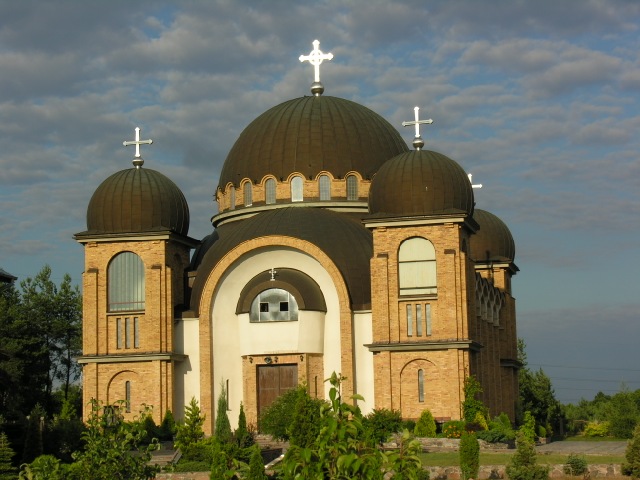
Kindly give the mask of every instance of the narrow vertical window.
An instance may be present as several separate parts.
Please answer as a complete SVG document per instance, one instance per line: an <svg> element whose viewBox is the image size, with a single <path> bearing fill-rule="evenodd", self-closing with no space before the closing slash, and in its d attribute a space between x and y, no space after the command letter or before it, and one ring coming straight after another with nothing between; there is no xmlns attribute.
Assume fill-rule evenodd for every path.
<svg viewBox="0 0 640 480"><path fill-rule="evenodd" d="M426 303L425 307L426 327L426 335L429 336L432 334L431 310L431 305Z"/></svg>
<svg viewBox="0 0 640 480"><path fill-rule="evenodd" d="M131 382L126 380L125 385L125 409L127 413L131 413Z"/></svg>
<svg viewBox="0 0 640 480"><path fill-rule="evenodd" d="M125 348L131 348L131 318L127 317L126 319L125 317Z"/></svg>
<svg viewBox="0 0 640 480"><path fill-rule="evenodd" d="M232 185L230 188L230 210L234 210L235 209L236 197L236 190L234 186Z"/></svg>
<svg viewBox="0 0 640 480"><path fill-rule="evenodd" d="M110 312L119 311L131 311L144 310L145 306L145 278L144 265L140 257L134 253L130 252L123 252L116 255L111 261L108 268L108 308Z"/></svg>
<svg viewBox="0 0 640 480"><path fill-rule="evenodd" d="M422 336L423 326L422 305L417 303L416 308L416 335L418 336Z"/></svg>
<svg viewBox="0 0 640 480"><path fill-rule="evenodd" d="M321 201L327 201L331 199L330 184L330 179L328 175L321 175L319 178L319 196Z"/></svg>
<svg viewBox="0 0 640 480"><path fill-rule="evenodd" d="M117 317L116 322L116 345L117 349L121 349L123 346L123 338L122 323L122 319Z"/></svg>
<svg viewBox="0 0 640 480"><path fill-rule="evenodd" d="M250 181L248 181L243 184L244 206L247 207L252 205L252 186Z"/></svg>
<svg viewBox="0 0 640 480"><path fill-rule="evenodd" d="M418 401L422 403L423 401L424 403L424 372L421 368L418 371Z"/></svg>
<svg viewBox="0 0 640 480"><path fill-rule="evenodd" d="M347 194L347 200L351 200L355 201L358 200L358 181L356 175L350 175L346 178Z"/></svg>
<svg viewBox="0 0 640 480"><path fill-rule="evenodd" d="M230 411L230 402L229 383L229 379L227 379L226 382L226 398L227 410Z"/></svg>
<svg viewBox="0 0 640 480"><path fill-rule="evenodd" d="M133 332L134 344L134 348L139 348L139 318L134 316L133 321L134 325L133 326L134 330Z"/></svg>
<svg viewBox="0 0 640 480"><path fill-rule="evenodd" d="M265 183L265 198L266 204L272 204L276 203L276 181L272 178L268 178Z"/></svg>
<svg viewBox="0 0 640 480"><path fill-rule="evenodd" d="M411 303L406 305L407 329L407 333L408 337L413 335L413 311Z"/></svg>
<svg viewBox="0 0 640 480"><path fill-rule="evenodd" d="M291 181L291 198L292 202L299 202L303 201L303 181L302 177L296 176Z"/></svg>

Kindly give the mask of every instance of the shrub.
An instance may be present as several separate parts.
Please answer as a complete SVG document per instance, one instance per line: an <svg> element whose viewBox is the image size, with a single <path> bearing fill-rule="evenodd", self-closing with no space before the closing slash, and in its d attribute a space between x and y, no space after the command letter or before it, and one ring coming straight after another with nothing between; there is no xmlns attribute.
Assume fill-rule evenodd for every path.
<svg viewBox="0 0 640 480"><path fill-rule="evenodd" d="M536 437L535 426L535 419L529 411L524 412L524 418L523 423L518 431L531 442L535 444Z"/></svg>
<svg viewBox="0 0 640 480"><path fill-rule="evenodd" d="M160 425L157 430L157 435L160 441L167 441L172 440L176 432L176 423L173 415L171 410L167 409Z"/></svg>
<svg viewBox="0 0 640 480"><path fill-rule="evenodd" d="M433 416L431 412L427 409L423 410L417 423L414 430L414 434L418 437L436 437L436 424Z"/></svg>
<svg viewBox="0 0 640 480"><path fill-rule="evenodd" d="M546 438L547 436L547 430L544 426L540 425L539 427L538 425L538 431L537 433L539 438Z"/></svg>
<svg viewBox="0 0 640 480"><path fill-rule="evenodd" d="M461 437L459 452L460 462L460 466L463 480L467 480L473 478L477 478L479 469L479 458L480 453L479 444L475 434L471 432L464 432Z"/></svg>
<svg viewBox="0 0 640 480"><path fill-rule="evenodd" d="M210 471L211 467L211 462L199 461L182 461L173 467L173 472L181 473L182 472L206 472Z"/></svg>
<svg viewBox="0 0 640 480"><path fill-rule="evenodd" d="M205 420L205 416L201 414L200 408L196 399L192 397L191 401L185 408L185 418L184 422L177 425L177 429L175 443L176 448L183 450L186 447L199 441L204 438L204 432L202 428Z"/></svg>
<svg viewBox="0 0 640 480"><path fill-rule="evenodd" d="M232 433L230 423L227 412L228 408L227 399L227 392L224 383L222 383L220 392L217 403L217 407L214 430L214 434L221 442L226 443L230 442L232 438Z"/></svg>
<svg viewBox="0 0 640 480"><path fill-rule="evenodd" d="M323 400L311 398L304 387L299 387L297 393L297 399L293 416L289 429L290 441L292 445L296 445L303 448L311 446L315 441L320 431L320 410L324 402Z"/></svg>
<svg viewBox="0 0 640 480"><path fill-rule="evenodd" d="M255 439L252 432L249 431L247 427L246 416L244 410L243 404L241 401L240 406L240 410L238 420L238 427L234 434L235 440L238 447L242 449L245 448L250 447L255 444Z"/></svg>
<svg viewBox="0 0 640 480"><path fill-rule="evenodd" d="M250 458L248 475L244 478L247 480L266 480L267 478L265 474L263 459L259 448L256 444L252 449L252 453Z"/></svg>
<svg viewBox="0 0 640 480"><path fill-rule="evenodd" d="M589 437L604 437L609 436L609 422L602 422L594 421L592 422L588 422L583 431L583 435Z"/></svg>
<svg viewBox="0 0 640 480"><path fill-rule="evenodd" d="M182 452L181 460L188 462L208 462L210 465L212 461L212 437L191 443L181 448L181 454Z"/></svg>
<svg viewBox="0 0 640 480"><path fill-rule="evenodd" d="M11 479L15 479L17 474L16 469L12 465L12 458L15 454L5 433L0 431L0 480Z"/></svg>
<svg viewBox="0 0 640 480"><path fill-rule="evenodd" d="M521 428L517 435L517 449L506 469L507 476L511 480L548 480L549 468L546 466L538 465L536 457L535 444L523 433Z"/></svg>
<svg viewBox="0 0 640 480"><path fill-rule="evenodd" d="M402 423L402 431L407 430L410 432L414 432L416 427L417 423L415 420L411 419L404 419Z"/></svg>
<svg viewBox="0 0 640 480"><path fill-rule="evenodd" d="M466 431L465 428L465 422L461 421L453 420L454 421L449 421L444 424L442 428L442 433L444 437L449 438L461 438L462 434Z"/></svg>
<svg viewBox="0 0 640 480"><path fill-rule="evenodd" d="M289 440L289 429L292 419L292 413L295 409L296 404L298 397L298 393L297 389L291 389L280 396L268 407L261 413L259 420L259 431L273 436L274 438L282 440Z"/></svg>
<svg viewBox="0 0 640 480"><path fill-rule="evenodd" d="M626 461L622 465L622 473L635 479L640 479L640 425L637 425L634 431L633 437L629 442L625 454Z"/></svg>
<svg viewBox="0 0 640 480"><path fill-rule="evenodd" d="M19 478L22 479L53 480L60 480L66 477L64 472L65 466L61 464L60 460L52 455L40 455L30 464L22 464ZM14 476L10 478L17 478Z"/></svg>
<svg viewBox="0 0 640 480"><path fill-rule="evenodd" d="M488 430L476 432L477 438L478 438L491 443L507 443L512 442L515 438L515 433L511 425L509 418L505 413L501 413L500 415L488 422Z"/></svg>
<svg viewBox="0 0 640 480"><path fill-rule="evenodd" d="M574 476L578 476L582 475L585 476L588 472L588 464L585 455L570 454L563 468L564 473L568 475Z"/></svg>
<svg viewBox="0 0 640 480"><path fill-rule="evenodd" d="M363 419L363 425L365 429L367 439L376 444L380 444L386 441L390 435L399 432L402 426L402 419L399 411L382 408L383 409L375 409Z"/></svg>
<svg viewBox="0 0 640 480"><path fill-rule="evenodd" d="M474 423L476 416L479 412L486 419L488 412L487 408L482 401L477 398L482 392L482 388L478 380L472 375L465 378L464 385L464 400L462 405L464 420L468 423Z"/></svg>

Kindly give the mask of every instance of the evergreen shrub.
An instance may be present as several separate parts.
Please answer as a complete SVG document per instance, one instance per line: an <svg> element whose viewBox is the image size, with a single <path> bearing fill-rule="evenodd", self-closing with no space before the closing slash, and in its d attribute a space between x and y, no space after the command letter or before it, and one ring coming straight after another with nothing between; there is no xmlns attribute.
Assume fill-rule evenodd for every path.
<svg viewBox="0 0 640 480"><path fill-rule="evenodd" d="M625 475L630 476L634 479L640 479L640 425L637 425L634 431L633 437L629 442L625 454L626 461L622 465L622 473Z"/></svg>
<svg viewBox="0 0 640 480"><path fill-rule="evenodd" d="M375 409L363 418L363 426L365 429L367 439L376 444L380 444L386 441L393 434L399 432L402 427L402 419L399 411L382 408L383 409Z"/></svg>
<svg viewBox="0 0 640 480"><path fill-rule="evenodd" d="M538 465L536 456L535 445L533 441L529 439L526 433L523 433L521 428L517 435L517 449L506 468L506 474L510 480L547 480L549 475L549 466Z"/></svg>
<svg viewBox="0 0 640 480"><path fill-rule="evenodd" d="M588 464L585 456L571 453L568 457L566 462L563 468L563 472L568 475L575 476L586 476L588 472Z"/></svg>
<svg viewBox="0 0 640 480"><path fill-rule="evenodd" d="M284 440L289 440L289 429L292 419L292 412L294 412L298 397L298 389L291 389L280 396L268 407L260 415L258 427L260 432L272 435L275 439Z"/></svg>
<svg viewBox="0 0 640 480"><path fill-rule="evenodd" d="M297 391L297 399L291 422L289 429L290 443L304 448L312 446L316 439L320 431L320 412L322 407L325 403L323 400L311 398L304 387L300 387Z"/></svg>
<svg viewBox="0 0 640 480"><path fill-rule="evenodd" d="M436 436L436 425L435 420L431 412L427 409L422 411L422 412L418 421L415 426L413 431L415 436L420 437L431 437L431 438Z"/></svg>
<svg viewBox="0 0 640 480"><path fill-rule="evenodd" d="M479 467L480 450L478 441L474 432L464 432L461 437L459 452L460 462L460 466L463 480L476 479L478 475Z"/></svg>

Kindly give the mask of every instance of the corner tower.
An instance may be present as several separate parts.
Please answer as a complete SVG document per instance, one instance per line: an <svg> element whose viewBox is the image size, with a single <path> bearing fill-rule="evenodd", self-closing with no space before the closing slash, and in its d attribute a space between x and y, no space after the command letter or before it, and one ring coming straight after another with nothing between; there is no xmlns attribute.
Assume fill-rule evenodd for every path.
<svg viewBox="0 0 640 480"><path fill-rule="evenodd" d="M189 211L184 195L170 179L154 170L144 168L139 145L152 142L139 140L139 129L136 129L136 140L123 144L136 146L133 168L120 171L107 178L94 192L87 210L87 230L75 235L75 239L85 247L85 270L83 274L83 354L79 361L83 367L83 392L85 409L92 398L107 404L124 401L125 417L136 415L145 404L153 407L153 419L159 424L167 409L174 410L174 366L185 357L176 351L174 336L174 315L185 302L184 272L189 263L189 251L198 243L188 237Z"/></svg>

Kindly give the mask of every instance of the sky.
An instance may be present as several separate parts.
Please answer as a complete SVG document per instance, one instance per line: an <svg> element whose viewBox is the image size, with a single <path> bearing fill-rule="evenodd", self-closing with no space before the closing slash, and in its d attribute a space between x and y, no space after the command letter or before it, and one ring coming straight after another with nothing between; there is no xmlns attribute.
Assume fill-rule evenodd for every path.
<svg viewBox="0 0 640 480"><path fill-rule="evenodd" d="M191 210L190 237L201 238L211 231L210 217L217 212L213 197L225 157L242 130L259 114L284 101L308 95L314 68L297 60L311 51L313 39L334 58L320 67L325 93L365 105L389 120L411 146L414 129L401 127L419 105L421 117L435 120L421 131L427 147L457 160L483 188L475 191L476 207L491 211L507 223L516 241L516 265L521 269L512 282L518 310L518 334L526 343L529 368L541 368L551 377L557 398L564 403L640 386L640 192L640 2L633 0L537 0L295 1L130 1L0 0L0 267L23 280L49 264L58 283L67 272L80 284L84 252L72 235L86 229L86 209L94 189L112 173L131 167L134 149L121 143L133 139L135 126L154 144L141 146L145 166L165 173L184 191Z"/></svg>

